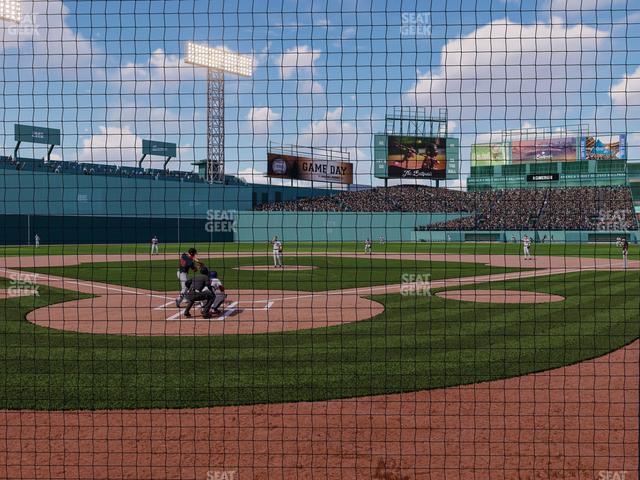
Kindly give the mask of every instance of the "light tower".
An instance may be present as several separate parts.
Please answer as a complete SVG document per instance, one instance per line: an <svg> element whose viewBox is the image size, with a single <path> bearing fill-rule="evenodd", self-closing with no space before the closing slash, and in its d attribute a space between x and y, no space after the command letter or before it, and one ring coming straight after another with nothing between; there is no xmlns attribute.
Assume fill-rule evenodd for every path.
<svg viewBox="0 0 640 480"><path fill-rule="evenodd" d="M248 56L236 54L220 48L214 48L204 45L200 45L189 42L187 46L185 58L186 63L207 68L207 152L206 179L210 182L224 182L224 162L225 158L224 145L224 74L228 73L246 77L250 77L253 72L253 58Z"/></svg>
<svg viewBox="0 0 640 480"><path fill-rule="evenodd" d="M20 0L0 0L0 18L11 21L16 23L20 23L21 19L21 4Z"/></svg>

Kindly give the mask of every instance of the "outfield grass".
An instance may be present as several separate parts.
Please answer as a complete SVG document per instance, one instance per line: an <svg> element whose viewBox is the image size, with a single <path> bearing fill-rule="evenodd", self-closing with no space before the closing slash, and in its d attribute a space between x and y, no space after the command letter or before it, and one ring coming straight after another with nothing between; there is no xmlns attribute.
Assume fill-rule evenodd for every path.
<svg viewBox="0 0 640 480"><path fill-rule="evenodd" d="M41 296L0 301L0 351L3 359L0 374L0 409L35 409L170 408L317 400L428 389L509 377L557 367L605 354L635 340L640 335L638 286L640 273L631 272L587 272L491 284L491 288L532 289L566 296L565 302L533 305L483 305L431 297L380 296L374 298L385 304L386 312L369 320L314 330L253 335L229 335L221 337L130 337L62 332L29 324L23 317L30 309L78 296L41 286Z"/></svg>
<svg viewBox="0 0 640 480"><path fill-rule="evenodd" d="M521 244L501 243L388 243L382 246L374 242L373 249L374 253L432 253L518 255L522 254ZM0 256L9 256L107 254L149 254L150 246L146 244L126 244L122 245L45 245L37 249L29 246L17 247L0 247ZM621 249L611 244L593 244L589 243L571 244L558 243L552 244L533 244L532 251L534 255L575 256L621 259ZM176 255L192 247L197 248L201 253L212 252L259 252L270 253L272 247L266 243L232 243L190 244L192 243L160 245L160 252ZM327 243L323 242L302 242L300 243L285 243L285 254L297 252L362 252L363 248L362 242ZM630 245L629 259L640 259L640 245Z"/></svg>
<svg viewBox="0 0 640 480"><path fill-rule="evenodd" d="M363 255L357 258L339 257L306 257L286 258L287 263L299 265L316 266L316 270L249 271L236 269L240 266L272 265L270 256L213 258L207 261L209 268L216 270L227 288L232 289L319 291L401 283L403 275L430 275L431 280L516 271L520 268L507 268L471 263L378 259ZM41 273L159 291L177 291L176 261L153 260L155 261L92 263L61 267L42 267L28 270Z"/></svg>

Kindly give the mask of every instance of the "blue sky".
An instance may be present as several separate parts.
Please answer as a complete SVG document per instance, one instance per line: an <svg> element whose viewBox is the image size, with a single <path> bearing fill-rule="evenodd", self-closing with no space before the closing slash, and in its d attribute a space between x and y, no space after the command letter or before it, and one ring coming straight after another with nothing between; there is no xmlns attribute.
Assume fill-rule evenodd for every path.
<svg viewBox="0 0 640 480"><path fill-rule="evenodd" d="M18 121L63 129L64 141L58 152L62 159L133 164L139 155L141 138L176 142L181 146L174 168L190 169L190 162L205 157L206 105L204 72L181 61L186 42L192 40L255 56L255 73L251 79L226 78L226 171L259 177L266 169L267 141L349 150L360 183L372 183L371 135L384 129L384 114L393 106L448 107L451 133L462 140L462 173L469 170L469 144L496 139L500 130L584 124L597 133L630 132L630 157L638 159L640 107L640 7L629 0L427 1L239 1L47 1L23 2L24 21L19 27L0 20L0 40L3 144L6 154L13 149L13 124Z"/></svg>

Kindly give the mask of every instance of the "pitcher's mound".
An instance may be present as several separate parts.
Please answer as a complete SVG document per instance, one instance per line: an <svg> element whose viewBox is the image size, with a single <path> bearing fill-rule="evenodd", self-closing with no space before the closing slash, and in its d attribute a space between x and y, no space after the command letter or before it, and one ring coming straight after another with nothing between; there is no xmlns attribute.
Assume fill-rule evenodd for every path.
<svg viewBox="0 0 640 480"><path fill-rule="evenodd" d="M299 265L286 265L282 267L275 267L272 265L259 265L255 266L246 266L234 267L235 270L263 271L294 271L313 270L318 268L317 266Z"/></svg>
<svg viewBox="0 0 640 480"><path fill-rule="evenodd" d="M528 304L539 303L559 302L565 300L562 296L545 293L527 291L507 290L455 290L436 293L436 296L452 300L466 301L484 303L524 303Z"/></svg>

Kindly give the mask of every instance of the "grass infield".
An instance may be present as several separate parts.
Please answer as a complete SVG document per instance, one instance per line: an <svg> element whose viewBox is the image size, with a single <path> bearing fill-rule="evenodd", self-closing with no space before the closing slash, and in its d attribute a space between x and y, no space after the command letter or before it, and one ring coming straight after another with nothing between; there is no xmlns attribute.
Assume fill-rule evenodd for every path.
<svg viewBox="0 0 640 480"><path fill-rule="evenodd" d="M232 289L319 291L342 289L374 285L401 284L403 275L427 275L433 280L516 271L521 269L490 266L485 264L432 261L398 260L371 258L364 255L358 258L340 257L305 257L285 258L286 264L316 266L314 270L289 271L285 270L261 271L237 270L239 266L272 265L271 256L211 258L205 261L211 270L216 270L227 288ZM159 291L178 291L179 284L176 278L177 260L154 260L131 262L90 263L61 267L41 267L28 270L41 273Z"/></svg>
<svg viewBox="0 0 640 480"><path fill-rule="evenodd" d="M480 288L522 289L565 295L565 302L546 304L478 304L448 300L433 296L407 297L397 294L374 297L386 306L386 312L369 320L320 329L268 334L209 337L129 337L56 331L30 324L23 318L31 309L75 298L79 295L41 286L40 296L0 300L0 351L3 359L0 374L0 409L69 409L178 408L330 399L437 388L516 376L557 367L599 356L628 344L640 336L638 283L640 272L624 272L586 272L505 282L495 282Z"/></svg>

